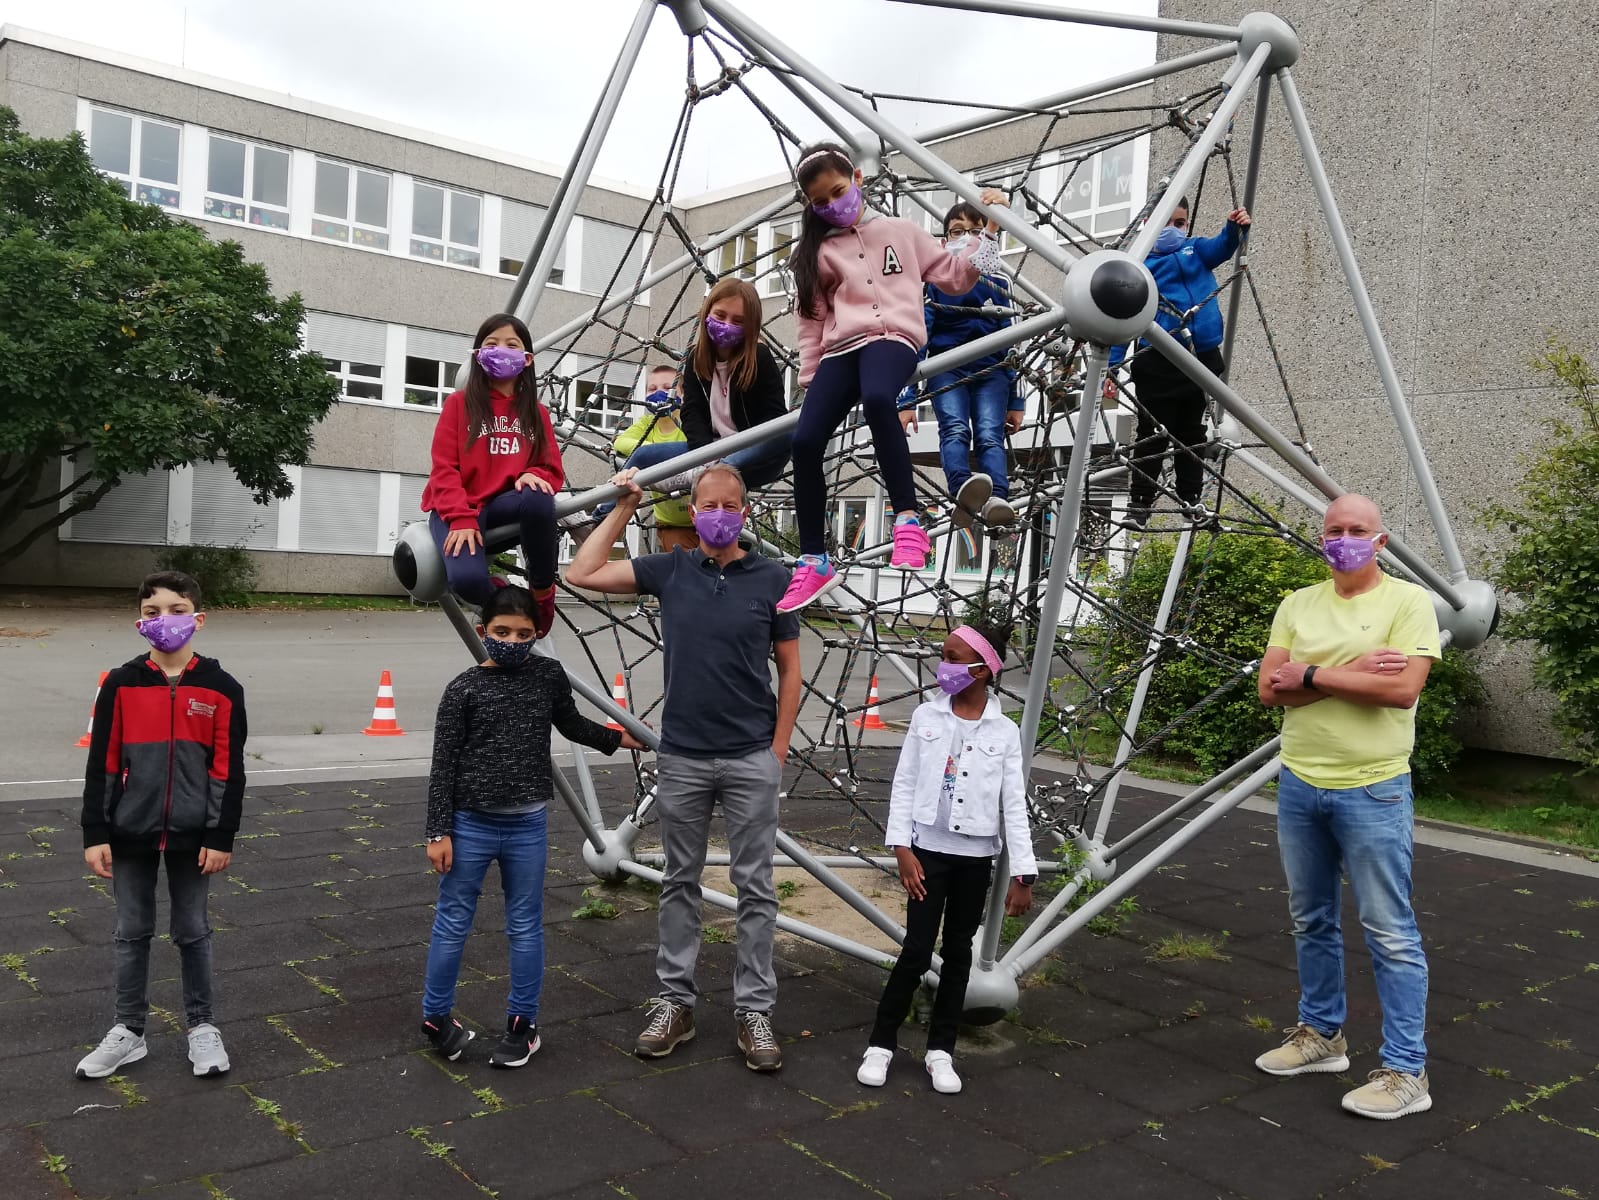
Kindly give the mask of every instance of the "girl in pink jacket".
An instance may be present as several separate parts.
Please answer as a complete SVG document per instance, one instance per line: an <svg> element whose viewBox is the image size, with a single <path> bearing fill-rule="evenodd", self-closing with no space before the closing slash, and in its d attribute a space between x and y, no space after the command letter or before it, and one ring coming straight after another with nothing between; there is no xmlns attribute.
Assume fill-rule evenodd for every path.
<svg viewBox="0 0 1599 1200"><path fill-rule="evenodd" d="M796 167L797 183L809 202L790 262L796 286L801 386L807 388L793 442L794 497L801 552L798 565L777 612L795 612L839 584L842 577L824 550L827 499L822 460L827 444L857 401L862 405L885 486L896 515L890 566L904 570L921 570L931 547L917 517L912 465L907 437L896 412L896 398L911 376L926 338L923 298L924 282L954 294L972 289L981 272L998 269L998 243L990 233L971 239L959 254L949 252L918 223L869 210L861 194L862 175L841 146L824 142L805 150ZM1002 193L985 191L984 203L1005 203Z"/></svg>

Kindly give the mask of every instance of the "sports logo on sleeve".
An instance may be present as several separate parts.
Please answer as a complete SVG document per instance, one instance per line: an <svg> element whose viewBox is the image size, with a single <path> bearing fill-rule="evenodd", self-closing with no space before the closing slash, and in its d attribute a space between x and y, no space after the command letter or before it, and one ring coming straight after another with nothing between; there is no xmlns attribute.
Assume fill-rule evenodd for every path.
<svg viewBox="0 0 1599 1200"><path fill-rule="evenodd" d="M903 274L903 267L897 254L892 245L885 246L882 275Z"/></svg>

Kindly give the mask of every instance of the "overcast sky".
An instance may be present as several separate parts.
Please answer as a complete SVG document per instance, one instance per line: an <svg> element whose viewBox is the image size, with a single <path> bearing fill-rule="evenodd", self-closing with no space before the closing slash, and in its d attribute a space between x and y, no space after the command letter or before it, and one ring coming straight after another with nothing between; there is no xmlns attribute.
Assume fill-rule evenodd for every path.
<svg viewBox="0 0 1599 1200"><path fill-rule="evenodd" d="M0 0L0 23L13 23L556 163L566 163L637 9L633 0L537 0L533 3L439 0L275 0L261 5L172 0ZM1019 103L1154 61L1154 35L1003 16L963 13L879 0L741 0L741 10L841 82L875 89L990 103ZM652 187L660 172L685 91L686 42L665 10L657 13L596 173ZM766 123L744 97L732 92L700 103L680 176L679 195L689 195L778 172L783 163ZM767 76L750 85L804 136L820 135L823 127ZM883 103L886 112L915 128L954 119L963 110ZM1158 0L1095 0L1083 7L1153 14ZM702 51L694 60L702 83L716 70Z"/></svg>

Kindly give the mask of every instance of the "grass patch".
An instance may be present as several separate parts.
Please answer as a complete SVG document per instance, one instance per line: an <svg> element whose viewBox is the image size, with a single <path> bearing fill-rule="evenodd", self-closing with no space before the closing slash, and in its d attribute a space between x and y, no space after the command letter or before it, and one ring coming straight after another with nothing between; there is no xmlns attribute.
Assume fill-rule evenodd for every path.
<svg viewBox="0 0 1599 1200"><path fill-rule="evenodd" d="M708 943L719 944L725 944L732 943L735 939L734 935L722 926L710 925L703 928L703 940Z"/></svg>
<svg viewBox="0 0 1599 1200"><path fill-rule="evenodd" d="M1274 1021L1270 1017L1260 1014L1244 1018L1245 1023L1258 1032L1271 1033L1274 1028Z"/></svg>
<svg viewBox="0 0 1599 1200"><path fill-rule="evenodd" d="M1518 803L1514 796L1499 798L1459 798L1451 793L1417 795L1414 810L1421 816L1513 835L1549 840L1590 850L1599 849L1599 805L1572 800L1555 803Z"/></svg>
<svg viewBox="0 0 1599 1200"><path fill-rule="evenodd" d="M612 920L619 916L621 911L617 905L593 894L593 889L586 889L583 895L586 903L573 911L572 918L587 920Z"/></svg>
<svg viewBox="0 0 1599 1200"><path fill-rule="evenodd" d="M1228 935L1225 930L1219 935L1190 935L1175 933L1161 938L1149 946L1152 958L1159 961L1211 961L1230 962L1230 956L1222 952L1221 947Z"/></svg>

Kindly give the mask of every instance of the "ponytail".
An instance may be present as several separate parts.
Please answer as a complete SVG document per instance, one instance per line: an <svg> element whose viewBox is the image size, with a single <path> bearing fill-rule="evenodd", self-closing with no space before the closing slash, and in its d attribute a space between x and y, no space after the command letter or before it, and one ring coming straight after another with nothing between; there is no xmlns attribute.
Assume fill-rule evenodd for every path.
<svg viewBox="0 0 1599 1200"><path fill-rule="evenodd" d="M821 243L832 227L815 212L806 198L801 217L801 229L788 262L796 285L797 314L808 319L820 319L822 312L818 260ZM796 170L797 183L802 195L816 178L826 172L833 172L852 179L856 168L844 147L836 143L823 141L803 149Z"/></svg>

